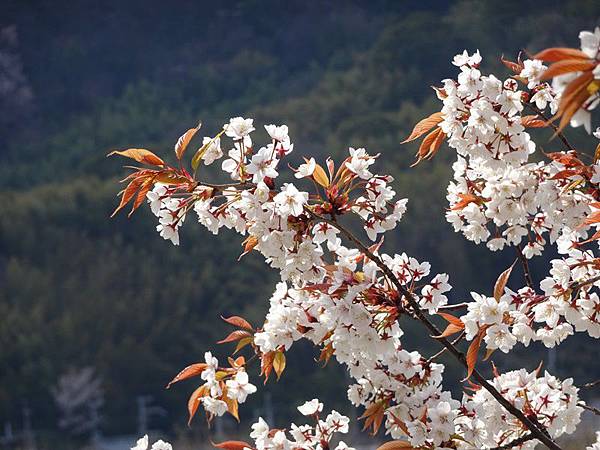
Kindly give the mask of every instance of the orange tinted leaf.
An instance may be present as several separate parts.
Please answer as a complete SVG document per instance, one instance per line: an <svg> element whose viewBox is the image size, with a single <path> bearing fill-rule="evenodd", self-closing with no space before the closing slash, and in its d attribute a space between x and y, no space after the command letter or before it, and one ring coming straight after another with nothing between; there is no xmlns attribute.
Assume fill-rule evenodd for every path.
<svg viewBox="0 0 600 450"><path fill-rule="evenodd" d="M228 318L221 316L221 319L228 323L229 324L234 326L252 331L253 331L251 324L241 317L237 316L232 316Z"/></svg>
<svg viewBox="0 0 600 450"><path fill-rule="evenodd" d="M482 328L478 334L475 338L471 343L467 351L466 359L467 367L467 376L464 380L469 379L475 367L477 360L478 353L480 348L481 342L485 334L485 328Z"/></svg>
<svg viewBox="0 0 600 450"><path fill-rule="evenodd" d="M523 63L521 61L515 62L513 62L509 60L504 59L503 55L500 60L504 65L514 73L516 74L520 74L524 67Z"/></svg>
<svg viewBox="0 0 600 450"><path fill-rule="evenodd" d="M395 441L390 441L383 444L378 447L377 450L400 450L398 449L407 450L416 450L409 442L400 440L393 440Z"/></svg>
<svg viewBox="0 0 600 450"><path fill-rule="evenodd" d="M315 169L313 173L313 177L314 179L317 183L325 188L329 187L330 183L330 181L324 169L318 164L315 164Z"/></svg>
<svg viewBox="0 0 600 450"><path fill-rule="evenodd" d="M436 129L428 134L423 140L416 154L417 160L413 165L413 166L419 163L422 159L426 159L432 152L432 149L435 145L439 135L442 133L440 128L436 128Z"/></svg>
<svg viewBox="0 0 600 450"><path fill-rule="evenodd" d="M321 350L319 358L319 361L323 361L324 365L325 367L333 354L335 351L332 344L330 343L329 343Z"/></svg>
<svg viewBox="0 0 600 450"><path fill-rule="evenodd" d="M252 251L258 244L258 240L255 236L249 235L243 242L244 246L244 250L242 254L239 256L238 261L243 257Z"/></svg>
<svg viewBox="0 0 600 450"><path fill-rule="evenodd" d="M450 314L442 312L438 312L438 314L450 323L456 326L464 328L464 323L458 318Z"/></svg>
<svg viewBox="0 0 600 450"><path fill-rule="evenodd" d="M192 139L197 132L201 127L201 121L195 128L191 128L184 133L184 134L180 136L176 144L174 149L177 159L181 160L186 149Z"/></svg>
<svg viewBox="0 0 600 450"><path fill-rule="evenodd" d="M285 354L281 351L277 351L273 359L273 367L277 376L278 381L286 366L286 359Z"/></svg>
<svg viewBox="0 0 600 450"><path fill-rule="evenodd" d="M222 399L227 405L227 412L230 414L239 422L238 404L237 400L229 398L227 394L227 388L225 387L224 386L223 391Z"/></svg>
<svg viewBox="0 0 600 450"><path fill-rule="evenodd" d="M207 389L206 385L202 385L195 390L191 395L188 400L188 411L189 413L188 426L190 425L192 420L196 413L201 402L202 397L204 397L207 393Z"/></svg>
<svg viewBox="0 0 600 450"><path fill-rule="evenodd" d="M170 388L172 384L201 374L206 368L208 364L202 363L197 363L188 366L181 371L170 381L166 387L166 390Z"/></svg>
<svg viewBox="0 0 600 450"><path fill-rule="evenodd" d="M500 274L495 284L494 289L493 295L495 299L499 302L503 294L508 280L515 263L514 263L508 268Z"/></svg>
<svg viewBox="0 0 600 450"><path fill-rule="evenodd" d="M559 61L565 59L581 59L588 60L589 58L585 53L579 50L571 48L560 48L549 48L542 51L534 55L532 59L536 59L541 60L547 62L554 62Z"/></svg>
<svg viewBox="0 0 600 450"><path fill-rule="evenodd" d="M435 338L444 338L450 336L459 332L463 330L464 329L464 325L460 326L450 323L451 324L448 324L445 330L438 336L432 336Z"/></svg>
<svg viewBox="0 0 600 450"><path fill-rule="evenodd" d="M119 151L113 151L106 156L118 155L133 159L138 162L151 165L160 166L164 166L164 161L152 152L146 149L132 148L127 150Z"/></svg>
<svg viewBox="0 0 600 450"><path fill-rule="evenodd" d="M528 115L526 116L522 116L521 121L521 123L524 127L529 128L540 128L547 127L549 123L542 119L537 115Z"/></svg>
<svg viewBox="0 0 600 450"><path fill-rule="evenodd" d="M552 120L554 120L560 117L560 123L558 129L554 134L555 136L566 127L572 117L585 102L590 95L587 91L588 85L594 81L594 75L590 72L585 72L569 84L562 93L561 100L558 111Z"/></svg>
<svg viewBox="0 0 600 450"><path fill-rule="evenodd" d="M232 332L227 336L227 337L217 342L217 344L221 344L231 342L237 341L243 338L249 337L251 336L249 332L248 331L240 330L236 330Z"/></svg>
<svg viewBox="0 0 600 450"><path fill-rule="evenodd" d="M128 216L129 218L133 214L138 207L143 203L146 198L147 193L151 190L154 185L154 179L147 179L143 184L139 190L137 194L136 198L132 206L132 208Z"/></svg>
<svg viewBox="0 0 600 450"><path fill-rule="evenodd" d="M574 72L583 72L592 70L596 67L596 63L589 61L580 60L574 59L566 59L554 63L541 75L540 80L547 80L563 74Z"/></svg>
<svg viewBox="0 0 600 450"><path fill-rule="evenodd" d="M121 199L120 203L116 209L115 209L111 215L113 217L122 209L123 209L132 198L144 182L143 176L138 178L134 178L127 186L123 191L121 195Z"/></svg>
<svg viewBox="0 0 600 450"><path fill-rule="evenodd" d="M426 118L417 123L411 133L402 143L406 143L414 140L426 133L439 123L443 121L443 117L442 112L437 112L432 114Z"/></svg>
<svg viewBox="0 0 600 450"><path fill-rule="evenodd" d="M276 353L272 351L265 353L261 356L261 371L260 375L265 377L264 384L267 382L271 372L273 368L273 360Z"/></svg>
<svg viewBox="0 0 600 450"><path fill-rule="evenodd" d="M458 197L462 199L454 205L451 209L452 211L458 210L462 210L471 203L475 203L479 205L485 202L485 198L469 193L463 194L458 192Z"/></svg>
<svg viewBox="0 0 600 450"><path fill-rule="evenodd" d="M211 443L214 447L226 450L242 450L245 448L254 449L251 445L246 442L242 441L238 441L230 440L231 441L226 441L221 443L215 444L217 443Z"/></svg>

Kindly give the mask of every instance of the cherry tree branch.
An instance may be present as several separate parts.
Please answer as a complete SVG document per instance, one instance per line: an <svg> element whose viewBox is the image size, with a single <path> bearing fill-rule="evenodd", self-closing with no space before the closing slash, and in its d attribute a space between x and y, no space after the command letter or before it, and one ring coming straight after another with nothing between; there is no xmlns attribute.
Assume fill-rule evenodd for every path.
<svg viewBox="0 0 600 450"><path fill-rule="evenodd" d="M357 238L347 229L334 219L323 217L306 208L310 215L334 227L362 251L361 252L374 262L401 294L412 308L416 317L430 332L432 336L438 336L442 334L438 328L425 314L414 296L398 279L379 257L374 254ZM562 450L550 437L544 428L535 417L528 417L510 402L474 368L471 376L485 389L511 414L515 417L529 430L534 437L542 442L551 450ZM468 365L465 354L460 351L446 337L434 338L443 345L464 367L468 369Z"/></svg>
<svg viewBox="0 0 600 450"><path fill-rule="evenodd" d="M588 389L593 388L599 385L600 385L600 380L595 380L595 381L587 383L581 386L581 388L583 388Z"/></svg>
<svg viewBox="0 0 600 450"><path fill-rule="evenodd" d="M510 450L516 447L534 439L536 439L534 435L532 434L527 434L510 442L509 443L498 446L491 449L489 450Z"/></svg>
<svg viewBox="0 0 600 450"><path fill-rule="evenodd" d="M579 406L595 414L600 416L600 409L590 406L582 402L579 402L578 405Z"/></svg>
<svg viewBox="0 0 600 450"><path fill-rule="evenodd" d="M520 245L516 245L517 254L523 268L524 276L527 284L529 288L535 291L533 280L531 276L527 259L523 253Z"/></svg>
<svg viewBox="0 0 600 450"><path fill-rule="evenodd" d="M556 134L563 143L567 150L574 151L575 149L569 142L564 134L554 122L544 114L542 110L530 103L526 103L525 105L547 122L550 127L554 130Z"/></svg>
<svg viewBox="0 0 600 450"><path fill-rule="evenodd" d="M461 302L463 303L445 305L438 307L439 312L440 311L454 311L469 307L467 302Z"/></svg>

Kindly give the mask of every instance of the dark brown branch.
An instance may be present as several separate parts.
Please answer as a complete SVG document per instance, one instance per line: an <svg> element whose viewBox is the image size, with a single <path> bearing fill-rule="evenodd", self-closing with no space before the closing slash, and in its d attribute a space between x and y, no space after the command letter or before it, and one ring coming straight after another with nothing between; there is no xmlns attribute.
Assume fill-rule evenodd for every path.
<svg viewBox="0 0 600 450"><path fill-rule="evenodd" d="M531 434L527 434L525 435L510 442L506 444L492 448L492 449L489 450L510 450L517 446L537 438Z"/></svg>
<svg viewBox="0 0 600 450"><path fill-rule="evenodd" d="M416 317L429 331L432 336L440 336L441 332L434 323L430 321L421 308L416 298L398 279L379 257L375 255L357 238L351 232L334 220L320 216L307 208L307 212L315 218L331 225L340 231L343 235L360 249L363 254L373 261L407 301L413 310ZM474 368L471 376L485 389L511 414L515 417L531 432L534 437L542 442L552 450L562 450L550 437L544 428L535 417L528 417L511 403L490 383ZM464 354L460 351L446 338L436 338L464 367L468 369L468 365Z"/></svg>

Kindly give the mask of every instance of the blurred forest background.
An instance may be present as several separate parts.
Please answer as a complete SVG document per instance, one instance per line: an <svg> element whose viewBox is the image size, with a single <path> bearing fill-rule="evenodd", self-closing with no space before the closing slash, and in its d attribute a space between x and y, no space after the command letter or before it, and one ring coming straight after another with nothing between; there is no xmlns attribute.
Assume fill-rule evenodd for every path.
<svg viewBox="0 0 600 450"><path fill-rule="evenodd" d="M189 219L184 228L181 247L174 247L157 235L153 216L142 210L130 221L124 215L109 220L123 172L119 161L104 158L111 149L139 146L170 155L178 135L202 119L204 135L213 135L230 116L255 117L255 125L287 123L295 146L295 156L343 155L349 146L368 148L373 153L381 152L380 168L393 175L399 197L410 197L408 214L393 235L386 238L386 252L405 252L431 262L435 272L448 272L454 287L450 301L463 301L471 290L490 292L497 275L512 262L513 253L491 254L456 235L443 217L452 153L443 149L435 160L411 169L415 146L398 144L417 120L439 108L430 86L456 74L450 58L464 49L482 51L485 69L505 74L498 57L515 58L519 50L536 51L547 46L578 46L577 32L600 25L600 4L597 0L413 1L276 1L272 0L202 1L4 0L0 6L0 427L18 434L29 420L39 442L50 442L68 430L57 392L68 373L96 387L89 400L97 414L98 428L103 435L132 434L144 429L139 405L151 394L151 405L167 412L150 416L146 427L174 435L185 429L187 399L194 382L163 391L164 384L185 365L199 360L228 330L218 315L242 314L257 325L267 308L276 277L255 254L235 263L241 251L239 236L226 232L216 238ZM276 425L283 426L301 401L318 396L329 406L348 412L343 371L334 364L319 370L313 349L300 345L294 348L282 381L265 386ZM512 361L493 356L502 370L524 365L532 370L542 358L561 376L574 376L578 385L600 376L600 353L597 343L577 335L548 359L547 351L534 347L520 350ZM264 410L265 394L258 394L241 413L244 424ZM420 346L425 332L409 326L408 343ZM532 262L536 279L543 277L544 258ZM542 138L544 150L558 150L558 143ZM89 431L73 432L74 441L88 439ZM581 130L570 131L574 141L584 142ZM207 432L199 419L191 433ZM447 370L457 378L463 373L452 365ZM520 272L514 272L512 282L521 285Z"/></svg>

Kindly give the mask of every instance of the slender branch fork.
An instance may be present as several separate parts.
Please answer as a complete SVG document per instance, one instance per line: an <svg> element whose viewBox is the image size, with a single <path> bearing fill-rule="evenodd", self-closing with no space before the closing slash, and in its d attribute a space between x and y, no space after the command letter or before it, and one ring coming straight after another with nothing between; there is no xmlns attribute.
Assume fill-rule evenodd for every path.
<svg viewBox="0 0 600 450"><path fill-rule="evenodd" d="M430 332L432 336L439 336L441 332L434 323L430 321L421 308L416 298L398 279L379 257L374 254L357 238L334 218L330 219L319 215L306 208L309 214L315 218L329 224L337 229L349 240L360 249L362 253L374 262L406 300L413 310L415 316ZM511 403L490 383L474 368L471 376L498 401L508 412L519 420L530 432L533 439L537 439L543 443L551 450L563 450L552 439L544 428L534 416L529 417ZM452 344L448 339L441 337L434 338L443 345L447 350L454 357L467 369L468 366L465 355Z"/></svg>

